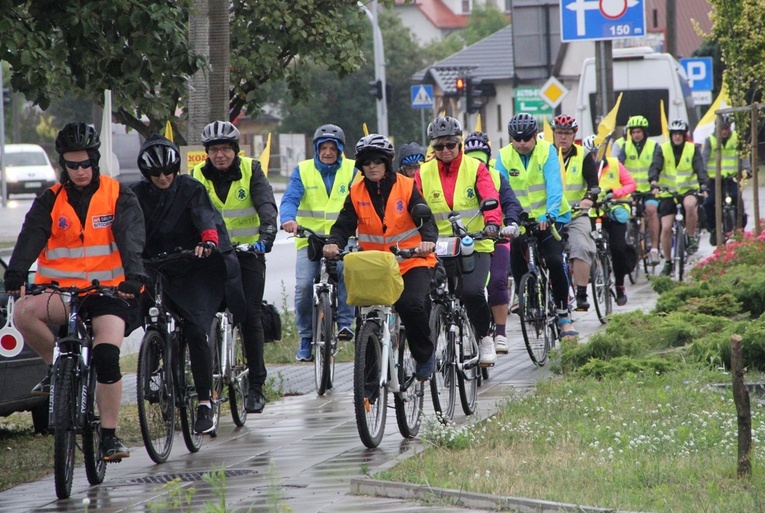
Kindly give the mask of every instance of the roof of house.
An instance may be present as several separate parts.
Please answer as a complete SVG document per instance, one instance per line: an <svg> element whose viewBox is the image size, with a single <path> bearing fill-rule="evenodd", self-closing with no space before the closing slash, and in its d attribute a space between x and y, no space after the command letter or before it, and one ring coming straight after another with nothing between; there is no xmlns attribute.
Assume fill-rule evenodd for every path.
<svg viewBox="0 0 765 513"><path fill-rule="evenodd" d="M513 79L514 75L514 64L512 48L512 25L508 26L468 47L415 73L412 77L414 83L434 83L446 93L456 93L455 80L458 76L468 73L475 83L485 81Z"/></svg>
<svg viewBox="0 0 765 513"><path fill-rule="evenodd" d="M684 0L680 2L675 2L676 16L676 57L690 57L692 53L703 42L703 37L697 34L691 20L695 21L706 34L711 32L712 23L709 18L709 13L713 11L713 7L708 0ZM666 0L647 0L646 5L646 27L648 32L664 32L666 28ZM654 11L658 22L654 25Z"/></svg>
<svg viewBox="0 0 765 513"><path fill-rule="evenodd" d="M468 23L468 17L464 15L455 14L440 0L416 0L406 3L406 0L397 0L395 5L402 6L410 6L417 7L429 22L435 27L439 29L461 29L466 27Z"/></svg>

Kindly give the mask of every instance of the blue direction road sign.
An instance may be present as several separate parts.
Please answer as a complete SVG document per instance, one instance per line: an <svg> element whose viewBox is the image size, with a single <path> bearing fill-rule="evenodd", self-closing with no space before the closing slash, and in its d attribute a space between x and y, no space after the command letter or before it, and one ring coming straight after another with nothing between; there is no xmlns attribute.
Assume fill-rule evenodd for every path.
<svg viewBox="0 0 765 513"><path fill-rule="evenodd" d="M685 70L689 83L690 87L693 92L706 91L711 91L714 89L713 84L713 61L712 57L702 57L698 58L688 58L680 59L680 63Z"/></svg>
<svg viewBox="0 0 765 513"><path fill-rule="evenodd" d="M561 0L561 41L600 40L640 37L644 36L646 32L645 13L645 0Z"/></svg>
<svg viewBox="0 0 765 513"><path fill-rule="evenodd" d="M424 84L411 86L411 104L412 108L417 108L421 109L426 108L433 108L434 104L434 93L432 85Z"/></svg>

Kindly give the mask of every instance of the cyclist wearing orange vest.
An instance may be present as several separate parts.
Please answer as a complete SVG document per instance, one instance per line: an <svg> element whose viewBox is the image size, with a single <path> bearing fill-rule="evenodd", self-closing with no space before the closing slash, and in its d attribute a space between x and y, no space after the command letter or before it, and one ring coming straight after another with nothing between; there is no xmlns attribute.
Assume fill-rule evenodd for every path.
<svg viewBox="0 0 765 513"><path fill-rule="evenodd" d="M35 259L40 258L35 282L44 283L55 281L64 286L87 287L97 278L102 285L117 286L119 299L96 295L84 302L81 312L86 312L92 321L94 344L92 356L98 382L96 399L101 417L101 447L106 461L118 461L130 455L128 449L116 435L122 388L119 354L127 323L145 278L141 254L145 237L142 211L132 190L99 172L100 140L95 130L84 123L70 123L59 132L55 143L61 167L60 183L47 190L35 199L27 215L5 275L5 286L9 293L18 294ZM14 311L14 322L26 341L48 364L52 363L54 336L48 325L66 325L68 313L62 300L53 300L55 293L21 297ZM36 395L47 395L51 392L49 374L31 392Z"/></svg>
<svg viewBox="0 0 765 513"><path fill-rule="evenodd" d="M427 301L432 275L432 268L437 264L433 251L439 232L432 216L418 227L410 213L417 204L427 204L417 189L413 180L395 172L392 166L394 151L393 146L387 138L378 134L370 134L359 141L356 146L356 167L360 169L364 178L353 185L335 224L331 228L328 244L324 246L324 255L329 258L335 258L350 236L358 231L359 245L366 250L388 251L390 246L395 245L402 249L416 248L424 258L410 258L398 262L404 282L404 291L394 305L405 327L412 354L416 362L415 376L422 381L429 379L434 367L434 351L429 324L429 305Z"/></svg>

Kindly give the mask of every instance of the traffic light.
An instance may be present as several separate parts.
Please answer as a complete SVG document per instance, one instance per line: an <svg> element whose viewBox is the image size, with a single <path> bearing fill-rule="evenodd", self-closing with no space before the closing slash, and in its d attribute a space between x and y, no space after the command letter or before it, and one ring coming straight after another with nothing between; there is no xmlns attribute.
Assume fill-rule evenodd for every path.
<svg viewBox="0 0 765 513"><path fill-rule="evenodd" d="M484 105L487 98L496 96L496 89L493 83L486 83L474 84L469 78L466 87L466 109L468 113L472 113L479 112Z"/></svg>
<svg viewBox="0 0 765 513"><path fill-rule="evenodd" d="M455 88L458 96L462 96L465 92L466 86L466 79L462 77L457 77L455 80Z"/></svg>
<svg viewBox="0 0 765 513"><path fill-rule="evenodd" d="M369 94L373 97L379 100L383 99L382 80L377 80L375 81L369 81Z"/></svg>
<svg viewBox="0 0 765 513"><path fill-rule="evenodd" d="M3 104L8 105L11 103L11 96L12 92L11 92L10 88L3 88Z"/></svg>

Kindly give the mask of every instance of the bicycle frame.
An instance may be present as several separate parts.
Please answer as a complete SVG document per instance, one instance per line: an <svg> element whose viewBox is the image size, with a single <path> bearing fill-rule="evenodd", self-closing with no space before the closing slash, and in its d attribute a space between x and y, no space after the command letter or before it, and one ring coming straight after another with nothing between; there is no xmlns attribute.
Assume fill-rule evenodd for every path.
<svg viewBox="0 0 765 513"><path fill-rule="evenodd" d="M379 387L387 387L389 391L395 394L399 394L405 390L399 381L397 372L388 372L392 369L397 370L399 365L398 358L398 352L394 350L398 347L401 325L400 318L392 306L374 305L367 307L360 307L361 324L371 321L378 324L381 335L381 359L382 365ZM395 333L395 344L390 333Z"/></svg>

